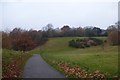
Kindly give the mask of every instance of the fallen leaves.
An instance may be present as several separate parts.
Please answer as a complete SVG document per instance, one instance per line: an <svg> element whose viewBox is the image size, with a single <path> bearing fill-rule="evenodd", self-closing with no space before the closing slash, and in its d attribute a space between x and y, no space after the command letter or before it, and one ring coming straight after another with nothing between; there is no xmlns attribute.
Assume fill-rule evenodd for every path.
<svg viewBox="0 0 120 80"><path fill-rule="evenodd" d="M7 70L3 71L2 76L4 78L20 78L21 71L20 70L20 66L22 62L21 63L22 59L20 55L19 57L12 62L13 63L7 64L6 65L3 61L3 69L5 66L5 69Z"/></svg>
<svg viewBox="0 0 120 80"><path fill-rule="evenodd" d="M89 73L85 70L79 67L71 67L69 64L65 63L59 63L58 65L60 68L61 69L65 72L66 76L66 77L73 76L75 78L91 78L96 80L100 79L105 80L107 79L105 75L99 72L101 71L97 70L91 73ZM114 76L116 77L112 77L114 78L118 78L118 76Z"/></svg>

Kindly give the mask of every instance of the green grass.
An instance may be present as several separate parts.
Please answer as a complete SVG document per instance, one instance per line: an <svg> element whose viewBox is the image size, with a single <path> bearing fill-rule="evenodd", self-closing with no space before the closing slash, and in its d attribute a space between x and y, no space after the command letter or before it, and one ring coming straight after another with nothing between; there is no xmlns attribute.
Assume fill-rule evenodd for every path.
<svg viewBox="0 0 120 80"><path fill-rule="evenodd" d="M14 62L15 61L21 56L21 57L20 60L21 58L20 63L21 63L19 67L22 72L23 70L27 60L32 56L32 53L24 53L20 51L9 50L7 49L2 49L2 67L3 65L2 69L2 73L6 73L7 70L8 72L8 67L5 65L8 65ZM21 76L21 75L20 74L20 76Z"/></svg>
<svg viewBox="0 0 120 80"><path fill-rule="evenodd" d="M88 70L88 72L92 72L96 70L100 70L103 73L108 73L107 75L108 77L116 75L118 75L118 50L117 46L105 46L104 51L102 47L102 46L93 47L82 49L78 49L69 47L68 45L68 41L69 41L76 38L86 38L84 37L65 37L61 38L50 38L46 44L40 47L36 48L35 49L30 51L27 53L23 54L23 53L19 51L16 51L4 49L3 48L2 57L4 64L9 64L16 60L16 58L22 55L22 63L20 67L22 71L24 67L26 63L26 62L32 55L33 54L41 54L41 55L45 61L55 68L61 71L56 63L62 62L69 63L71 67L72 66L78 66L84 69ZM104 40L107 38L105 37L96 37L103 40ZM8 69L3 67L3 72Z"/></svg>
<svg viewBox="0 0 120 80"><path fill-rule="evenodd" d="M100 70L101 73L107 73L105 72L109 73L106 75L109 76L109 77L114 75L118 75L118 50L117 46L105 46L104 51L101 46L93 47L82 49L78 49L69 47L68 45L68 41L72 39L75 39L75 37L67 37L65 38L53 38L49 39L49 41L43 46L33 51L36 51L36 53L40 52L42 57L50 64L54 67L59 70L58 66L54 63L54 62L58 63L62 61L63 62L68 63L72 66L78 66L83 68L89 71L90 72L92 72L96 70ZM106 37L96 37L102 39L104 39L105 41ZM80 37L83 38L85 37ZM76 38L78 38L77 36Z"/></svg>
<svg viewBox="0 0 120 80"><path fill-rule="evenodd" d="M7 64L8 64L14 61L15 57L18 57L21 53L22 52L12 51L14 50L3 49L2 52L2 61Z"/></svg>

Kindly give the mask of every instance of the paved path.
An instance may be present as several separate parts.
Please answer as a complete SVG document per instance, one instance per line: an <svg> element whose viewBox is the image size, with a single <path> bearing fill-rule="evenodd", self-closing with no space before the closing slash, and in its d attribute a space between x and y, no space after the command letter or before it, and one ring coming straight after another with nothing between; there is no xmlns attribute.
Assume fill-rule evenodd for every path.
<svg viewBox="0 0 120 80"><path fill-rule="evenodd" d="M26 78L65 78L64 75L60 74L59 72L54 69L44 61L40 55L36 54L34 54L32 58L30 58L26 64L23 72L23 76L21 77Z"/></svg>

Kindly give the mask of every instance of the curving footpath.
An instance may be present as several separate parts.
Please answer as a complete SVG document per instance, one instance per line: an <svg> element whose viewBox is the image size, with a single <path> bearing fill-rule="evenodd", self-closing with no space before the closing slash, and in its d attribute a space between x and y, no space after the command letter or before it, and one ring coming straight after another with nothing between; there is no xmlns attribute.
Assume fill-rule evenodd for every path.
<svg viewBox="0 0 120 80"><path fill-rule="evenodd" d="M61 74L49 65L45 62L39 54L35 54L31 57L33 58L30 58L26 64L24 69L22 78L65 78L65 76Z"/></svg>

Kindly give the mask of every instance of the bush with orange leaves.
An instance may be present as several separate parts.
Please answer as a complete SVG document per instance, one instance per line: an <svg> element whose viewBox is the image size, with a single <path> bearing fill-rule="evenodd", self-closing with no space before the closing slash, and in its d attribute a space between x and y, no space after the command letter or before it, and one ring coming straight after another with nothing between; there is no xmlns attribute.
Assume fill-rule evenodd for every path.
<svg viewBox="0 0 120 80"><path fill-rule="evenodd" d="M109 32L108 39L107 40L110 45L120 45L120 34L119 36L120 32L117 28L116 30L111 30L113 31Z"/></svg>
<svg viewBox="0 0 120 80"><path fill-rule="evenodd" d="M10 38L8 33L2 32L2 48L11 49L12 47L11 38Z"/></svg>

